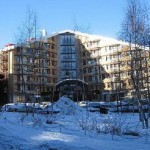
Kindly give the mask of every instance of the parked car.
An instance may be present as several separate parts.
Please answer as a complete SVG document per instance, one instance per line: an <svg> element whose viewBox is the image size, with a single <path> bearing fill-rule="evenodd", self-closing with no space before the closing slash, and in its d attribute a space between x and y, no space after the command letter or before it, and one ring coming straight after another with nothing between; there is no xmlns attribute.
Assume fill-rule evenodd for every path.
<svg viewBox="0 0 150 150"><path fill-rule="evenodd" d="M24 111L33 112L38 112L38 110L42 110L43 108L41 107L43 106L38 103L19 103L17 104L18 106L18 111L21 112L26 112Z"/></svg>
<svg viewBox="0 0 150 150"><path fill-rule="evenodd" d="M5 104L1 109L2 111L6 111L13 112L18 110L18 107L16 103L8 103L10 104Z"/></svg>
<svg viewBox="0 0 150 150"><path fill-rule="evenodd" d="M80 101L78 104L79 106L84 107L89 106L87 105L91 102L87 100L88 101L84 100L86 101Z"/></svg>
<svg viewBox="0 0 150 150"><path fill-rule="evenodd" d="M96 112L96 111L100 112L100 108L106 108L107 105L106 102L91 102L87 105L88 111L92 112Z"/></svg>
<svg viewBox="0 0 150 150"><path fill-rule="evenodd" d="M38 110L38 113L45 114L59 113L60 111L57 109L53 107L52 103L48 103L50 104L44 106L41 110Z"/></svg>
<svg viewBox="0 0 150 150"><path fill-rule="evenodd" d="M108 113L108 111L113 112L124 110L128 108L125 103L121 103L116 101L112 102L93 102L89 103L88 108L89 110L94 111L100 111L102 113Z"/></svg>
<svg viewBox="0 0 150 150"><path fill-rule="evenodd" d="M6 111L15 112L13 111L18 112L24 112L28 111L29 112L34 112L32 111L37 112L38 110L42 110L43 109L42 105L41 105L38 103L8 103L10 104L5 104L1 109L2 111Z"/></svg>

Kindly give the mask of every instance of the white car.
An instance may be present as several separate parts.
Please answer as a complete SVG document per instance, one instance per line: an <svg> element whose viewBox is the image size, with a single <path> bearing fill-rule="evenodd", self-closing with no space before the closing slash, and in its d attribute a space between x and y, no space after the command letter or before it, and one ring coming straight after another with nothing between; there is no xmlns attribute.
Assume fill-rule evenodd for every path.
<svg viewBox="0 0 150 150"><path fill-rule="evenodd" d="M18 109L18 107L16 103L8 103L10 104L6 104L0 109L3 111L8 111L12 112L13 111L17 111Z"/></svg>
<svg viewBox="0 0 150 150"><path fill-rule="evenodd" d="M80 105L78 106L85 107L91 102L89 101L88 101L84 100L86 101L80 101L78 104Z"/></svg>

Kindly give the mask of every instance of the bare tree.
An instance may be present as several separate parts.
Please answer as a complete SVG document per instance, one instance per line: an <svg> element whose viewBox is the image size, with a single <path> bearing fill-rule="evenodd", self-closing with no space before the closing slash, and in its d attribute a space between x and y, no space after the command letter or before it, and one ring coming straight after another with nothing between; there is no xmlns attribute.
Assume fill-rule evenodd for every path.
<svg viewBox="0 0 150 150"><path fill-rule="evenodd" d="M38 26L38 22L36 13L29 7L27 7L26 12L26 16L24 20L25 20L18 28L18 30L16 34L16 39L17 43L21 44L29 42L27 43L31 43L32 40L37 38L37 34L38 34L37 30Z"/></svg>
<svg viewBox="0 0 150 150"><path fill-rule="evenodd" d="M130 65L131 69L130 71L130 75L133 87L132 92L133 93L133 97L137 100L139 110L140 118L141 122L142 120L143 128L148 128L148 122L149 118L147 114L144 109L142 99L145 98L147 99L148 107L150 103L149 101L150 99L149 87L149 83L148 68L147 63L149 59L148 55L146 54L150 52L146 49L146 46L148 46L150 33L148 21L148 12L146 6L139 0L128 0L128 4L126 9L125 12L125 17L122 24L122 29L120 33L120 38L125 41L129 43L130 62L128 62ZM148 83L145 87L145 80Z"/></svg>
<svg viewBox="0 0 150 150"><path fill-rule="evenodd" d="M90 24L84 25L78 24L76 20L74 20L74 24L73 29L75 31L79 31L85 33L90 33L91 31Z"/></svg>
<svg viewBox="0 0 150 150"><path fill-rule="evenodd" d="M17 50L19 53L19 68L21 73L20 76L20 80L22 81L20 89L21 91L19 92L23 95L22 96L24 95L24 100L26 108L26 112L28 113L27 107L26 104L29 98L31 98L27 95L30 94L26 92L29 90L27 88L27 80L28 76L30 78L26 73L27 73L27 70L31 75L31 71L33 76L32 79L32 81L31 80L29 81L34 83L35 81L35 61L36 57L35 50L33 44L34 46L34 41L36 40L37 36L37 17L34 11L32 11L30 7L28 9L27 7L26 17L25 21L19 28L16 39L18 44ZM30 92L32 91L31 89L35 89L36 90L35 86L31 85L30 84ZM28 67L26 63L29 63L30 67ZM30 52L27 54L27 48ZM27 55L31 55L29 56L25 56ZM35 91L34 93L36 93ZM27 60L28 59L30 60Z"/></svg>

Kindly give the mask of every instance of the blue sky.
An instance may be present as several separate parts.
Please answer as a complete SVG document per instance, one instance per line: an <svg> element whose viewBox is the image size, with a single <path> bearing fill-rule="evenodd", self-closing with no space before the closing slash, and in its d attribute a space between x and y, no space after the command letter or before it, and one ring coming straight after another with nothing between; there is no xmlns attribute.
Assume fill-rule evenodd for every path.
<svg viewBox="0 0 150 150"><path fill-rule="evenodd" d="M13 43L15 40L15 33L17 33L17 28L21 25L25 18L26 12L26 8L30 6L30 8L34 10L37 14L40 28L41 29L45 28L49 34L60 31L66 29L73 29L76 23L79 26L87 28L88 26L90 29L90 33L95 34L111 37L117 37L117 33L119 32L122 20L124 15L123 11L126 5L126 0L0 0L0 21L1 19L0 28L0 49L4 45L8 43ZM146 0L149 4L150 0Z"/></svg>

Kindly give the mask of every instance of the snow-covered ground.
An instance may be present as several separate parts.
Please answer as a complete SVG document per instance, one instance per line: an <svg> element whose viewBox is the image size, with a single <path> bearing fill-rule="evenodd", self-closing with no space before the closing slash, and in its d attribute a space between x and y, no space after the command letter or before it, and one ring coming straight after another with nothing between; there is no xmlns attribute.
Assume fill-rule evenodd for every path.
<svg viewBox="0 0 150 150"><path fill-rule="evenodd" d="M0 112L0 150L150 150L150 131L146 131L141 128L141 123L139 123L137 114L127 114L129 113L121 114L117 114L113 113L109 114L101 114L97 112L91 113L80 107L70 100L64 97L63 97L54 105L54 109L60 110L60 113L51 115L47 114L41 115L43 114L31 114L27 115L23 113L7 112ZM134 131L140 135L138 136L124 135L123 132L125 131Z"/></svg>

